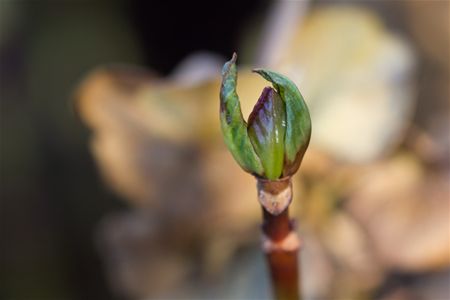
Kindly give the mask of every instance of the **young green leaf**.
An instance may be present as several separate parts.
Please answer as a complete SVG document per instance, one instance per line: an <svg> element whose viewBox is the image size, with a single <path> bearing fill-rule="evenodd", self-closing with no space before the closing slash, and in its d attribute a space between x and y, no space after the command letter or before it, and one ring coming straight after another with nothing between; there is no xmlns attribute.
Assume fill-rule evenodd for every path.
<svg viewBox="0 0 450 300"><path fill-rule="evenodd" d="M303 97L294 83L286 77L282 75L272 71L261 69L252 70L262 76L262 77L271 82L285 104L286 114L285 156L285 163L283 172L283 176L289 176L294 174L298 168L309 144L311 133L311 122L309 112Z"/></svg>
<svg viewBox="0 0 450 300"><path fill-rule="evenodd" d="M220 93L220 116L221 126L225 142L230 152L241 167L246 171L258 176L262 176L264 172L261 162L253 147L247 132L247 125L243 118L240 105L239 98L236 91L237 79L237 71L236 62L237 56L234 52L232 59L224 65L222 72L222 83Z"/></svg>

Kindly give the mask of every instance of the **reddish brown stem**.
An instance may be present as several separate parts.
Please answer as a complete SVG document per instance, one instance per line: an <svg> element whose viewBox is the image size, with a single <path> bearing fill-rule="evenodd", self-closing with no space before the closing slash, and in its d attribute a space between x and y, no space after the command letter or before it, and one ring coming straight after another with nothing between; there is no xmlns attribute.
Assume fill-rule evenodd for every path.
<svg viewBox="0 0 450 300"><path fill-rule="evenodd" d="M274 295L277 300L296 300L300 299L299 277L298 266L298 252L300 244L298 237L296 234L289 216L287 207L281 212L277 214L271 213L266 207L268 203L266 198L262 204L263 214L263 223L262 227L263 235L263 248L266 254L271 277ZM291 189L290 178L279 181L258 181L258 193L261 203L261 191L265 192L264 198L273 196L272 202L282 202L286 200L276 198L287 189Z"/></svg>
<svg viewBox="0 0 450 300"><path fill-rule="evenodd" d="M290 233L292 229L291 223L289 219L288 213L288 209L285 209L282 213L277 216L273 215L266 210L262 206L263 214L263 231L271 240L275 242L279 242L283 240Z"/></svg>

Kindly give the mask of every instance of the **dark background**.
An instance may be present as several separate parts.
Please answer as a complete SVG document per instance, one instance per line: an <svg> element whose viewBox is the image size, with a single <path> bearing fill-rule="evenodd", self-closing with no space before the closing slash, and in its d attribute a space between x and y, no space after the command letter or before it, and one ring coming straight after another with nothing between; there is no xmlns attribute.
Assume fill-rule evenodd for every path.
<svg viewBox="0 0 450 300"><path fill-rule="evenodd" d="M264 1L66 1L26 1L0 0L2 25L0 41L1 129L0 192L1 196L0 223L0 299L115 299L108 288L94 242L95 227L106 212L123 209L127 207L102 184L88 148L88 132L78 119L72 105L72 92L80 79L93 68L102 64L117 62L143 65L163 75L168 74L176 64L194 50L208 50L228 56L238 45L242 27L253 17L264 11Z"/></svg>

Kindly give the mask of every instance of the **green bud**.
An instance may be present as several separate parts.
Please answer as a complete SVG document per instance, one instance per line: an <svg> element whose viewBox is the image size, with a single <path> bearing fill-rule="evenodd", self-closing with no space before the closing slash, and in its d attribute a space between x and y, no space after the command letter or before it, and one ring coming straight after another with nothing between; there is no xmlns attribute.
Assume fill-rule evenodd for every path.
<svg viewBox="0 0 450 300"><path fill-rule="evenodd" d="M291 80L284 76L275 72L262 69L255 69L253 71L261 75L262 77L271 82L279 95L284 102L286 111L286 124L285 147L285 162L283 172L283 176L292 176L298 169L309 144L311 133L311 121L308 109L303 97L296 86Z"/></svg>
<svg viewBox="0 0 450 300"><path fill-rule="evenodd" d="M262 163L264 170L264 177L271 180L275 180L282 176L284 160L284 143L286 124L286 115L285 106L279 95L271 87L266 87L263 91L258 101L249 117L248 124L248 131L250 139L255 150Z"/></svg>
<svg viewBox="0 0 450 300"><path fill-rule="evenodd" d="M224 65L222 73L223 79L220 94L220 113L221 125L226 145L239 165L246 171L254 175L271 180L276 180L280 178L293 175L298 169L309 143L311 132L311 122L307 106L301 94L293 82L283 75L263 69L253 70L272 83L274 89L268 87L264 89L249 118L249 125L244 121L238 96L236 92L237 76L236 61L237 57L234 53L232 59Z"/></svg>

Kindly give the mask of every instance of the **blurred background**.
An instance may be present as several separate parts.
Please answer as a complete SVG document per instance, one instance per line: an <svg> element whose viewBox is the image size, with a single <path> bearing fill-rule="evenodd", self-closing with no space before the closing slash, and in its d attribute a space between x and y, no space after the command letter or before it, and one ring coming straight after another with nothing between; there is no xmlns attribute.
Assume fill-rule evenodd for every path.
<svg viewBox="0 0 450 300"><path fill-rule="evenodd" d="M212 1L204 3L192 1L108 1L0 0L0 299L270 299L270 291L264 259L259 248L260 211L256 199L255 179L242 172L224 147L218 122L218 95L221 65L237 50L240 69L238 88L244 112L247 116L266 82L249 72L253 67L266 67L285 74L295 81L310 107L313 125L312 142L295 181L293 215L298 221L304 244L301 254L304 292L308 299L450 300L450 194L449 1Z"/></svg>

